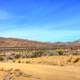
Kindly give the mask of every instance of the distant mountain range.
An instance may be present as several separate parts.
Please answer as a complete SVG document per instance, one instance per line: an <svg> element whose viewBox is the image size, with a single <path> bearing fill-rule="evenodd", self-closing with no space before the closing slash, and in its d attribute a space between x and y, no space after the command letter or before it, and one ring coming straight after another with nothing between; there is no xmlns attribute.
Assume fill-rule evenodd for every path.
<svg viewBox="0 0 80 80"><path fill-rule="evenodd" d="M80 47L80 40L79 40L72 42L56 42L52 43L48 42L41 42L35 41L24 39L10 38L6 38L0 37L0 47L77 47L75 46Z"/></svg>

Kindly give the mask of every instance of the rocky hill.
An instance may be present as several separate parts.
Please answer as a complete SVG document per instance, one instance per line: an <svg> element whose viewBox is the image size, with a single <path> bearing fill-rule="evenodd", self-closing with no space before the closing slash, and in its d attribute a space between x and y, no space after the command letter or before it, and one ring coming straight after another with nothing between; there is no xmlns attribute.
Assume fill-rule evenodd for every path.
<svg viewBox="0 0 80 80"><path fill-rule="evenodd" d="M8 47L17 47L15 46L20 47L27 47L25 46L29 47L27 46L32 47L41 47L52 46L52 44L50 43L43 42L33 41L25 39L21 39L11 38L6 38L0 37L0 47L8 46L6 47L10 46Z"/></svg>
<svg viewBox="0 0 80 80"><path fill-rule="evenodd" d="M79 47L80 49L80 40L79 40L72 42L53 42L55 43L43 42L33 41L25 39L9 38L6 38L0 37L0 47L8 46L6 47L10 46L8 47L76 47L74 48Z"/></svg>

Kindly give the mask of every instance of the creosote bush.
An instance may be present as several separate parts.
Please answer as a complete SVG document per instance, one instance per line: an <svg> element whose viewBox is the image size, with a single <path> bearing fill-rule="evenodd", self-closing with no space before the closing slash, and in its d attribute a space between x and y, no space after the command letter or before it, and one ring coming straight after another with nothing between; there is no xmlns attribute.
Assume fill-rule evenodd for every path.
<svg viewBox="0 0 80 80"><path fill-rule="evenodd" d="M41 57L44 53L44 51L36 51L32 53L32 57Z"/></svg>
<svg viewBox="0 0 80 80"><path fill-rule="evenodd" d="M59 55L63 55L64 54L64 50L62 49L61 49L57 50L57 51Z"/></svg>
<svg viewBox="0 0 80 80"><path fill-rule="evenodd" d="M18 62L19 63L21 63L20 59Z"/></svg>
<svg viewBox="0 0 80 80"><path fill-rule="evenodd" d="M0 61L3 61L4 59L1 55L0 57Z"/></svg>

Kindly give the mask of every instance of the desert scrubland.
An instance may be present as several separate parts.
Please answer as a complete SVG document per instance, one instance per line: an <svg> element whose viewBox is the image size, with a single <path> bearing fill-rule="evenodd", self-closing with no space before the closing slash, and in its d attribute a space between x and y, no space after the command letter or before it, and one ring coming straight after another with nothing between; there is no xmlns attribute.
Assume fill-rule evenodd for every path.
<svg viewBox="0 0 80 80"><path fill-rule="evenodd" d="M30 58L26 59L28 58L23 59L19 58L21 59L17 59L14 61L15 60L11 61L5 62L0 62L0 80L80 80L80 56L48 56L46 57L32 58Z"/></svg>
<svg viewBox="0 0 80 80"><path fill-rule="evenodd" d="M0 80L80 80L80 43L79 41L64 43L44 43L26 40L19 39L7 38L0 38ZM21 47L24 48L29 48L29 50L22 50ZM31 50L32 49L34 50Z"/></svg>

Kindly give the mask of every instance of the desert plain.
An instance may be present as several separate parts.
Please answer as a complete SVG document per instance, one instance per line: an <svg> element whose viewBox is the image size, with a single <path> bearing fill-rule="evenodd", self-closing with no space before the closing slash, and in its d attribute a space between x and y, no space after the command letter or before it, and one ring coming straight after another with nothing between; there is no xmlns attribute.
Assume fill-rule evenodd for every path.
<svg viewBox="0 0 80 80"><path fill-rule="evenodd" d="M14 61L2 62L0 62L0 80L80 80L80 56L50 56L48 57L42 57L36 58L22 59L18 59Z"/></svg>

